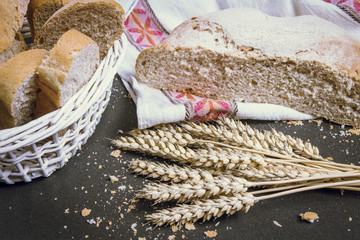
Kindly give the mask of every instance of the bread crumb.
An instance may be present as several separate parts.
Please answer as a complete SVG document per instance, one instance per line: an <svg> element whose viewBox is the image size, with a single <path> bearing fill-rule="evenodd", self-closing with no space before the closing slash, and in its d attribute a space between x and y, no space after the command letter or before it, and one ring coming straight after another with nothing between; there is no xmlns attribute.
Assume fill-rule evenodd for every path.
<svg viewBox="0 0 360 240"><path fill-rule="evenodd" d="M352 221L352 217L349 217L349 221Z"/></svg>
<svg viewBox="0 0 360 240"><path fill-rule="evenodd" d="M207 237L212 238L217 236L217 232L215 231L210 230L205 232L204 233Z"/></svg>
<svg viewBox="0 0 360 240"><path fill-rule="evenodd" d="M323 120L321 119L312 119L314 120L309 120L309 122L316 122L318 127L319 126L323 123Z"/></svg>
<svg viewBox="0 0 360 240"><path fill-rule="evenodd" d="M360 129L358 129L352 128L354 129L349 129L348 131L349 133L354 134L358 136L360 135Z"/></svg>
<svg viewBox="0 0 360 240"><path fill-rule="evenodd" d="M121 156L120 153L121 155L121 151L119 150L115 150L113 151L112 151L110 155L117 158Z"/></svg>
<svg viewBox="0 0 360 240"><path fill-rule="evenodd" d="M186 223L185 225L185 229L190 230L195 230L195 227L193 223Z"/></svg>
<svg viewBox="0 0 360 240"><path fill-rule="evenodd" d="M133 205L129 205L127 212L129 212L134 209L135 209L135 206Z"/></svg>
<svg viewBox="0 0 360 240"><path fill-rule="evenodd" d="M171 228L172 232L177 232L178 231L178 227L176 225L172 225Z"/></svg>
<svg viewBox="0 0 360 240"><path fill-rule="evenodd" d="M137 223L133 223L131 226L132 231L133 229L134 236L136 236L137 232L136 226L137 228Z"/></svg>
<svg viewBox="0 0 360 240"><path fill-rule="evenodd" d="M88 216L91 212L91 209L84 208L81 212L81 215L84 217Z"/></svg>
<svg viewBox="0 0 360 240"><path fill-rule="evenodd" d="M89 235L85 235L86 240L88 237L89 239Z"/></svg>
<svg viewBox="0 0 360 240"><path fill-rule="evenodd" d="M116 177L111 175L109 177L111 182L113 183L118 181L120 180Z"/></svg>
<svg viewBox="0 0 360 240"><path fill-rule="evenodd" d="M168 240L175 240L175 235L170 235L168 238Z"/></svg>
<svg viewBox="0 0 360 240"><path fill-rule="evenodd" d="M282 227L282 225L276 221L274 220L273 222L276 226L281 227Z"/></svg>
<svg viewBox="0 0 360 240"><path fill-rule="evenodd" d="M311 223L315 222L314 221L319 219L319 217L317 213L313 212L304 212L306 213L301 213L300 216L302 220L305 220Z"/></svg>
<svg viewBox="0 0 360 240"><path fill-rule="evenodd" d="M286 122L290 125L298 126L302 126L303 125L303 121L299 120L295 120L297 121L294 120Z"/></svg>

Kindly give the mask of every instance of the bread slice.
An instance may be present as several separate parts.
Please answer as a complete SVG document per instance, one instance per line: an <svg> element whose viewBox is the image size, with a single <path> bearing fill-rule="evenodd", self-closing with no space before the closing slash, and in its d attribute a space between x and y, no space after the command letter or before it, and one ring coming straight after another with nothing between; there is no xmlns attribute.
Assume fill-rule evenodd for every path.
<svg viewBox="0 0 360 240"><path fill-rule="evenodd" d="M32 36L34 38L36 34L50 17L58 10L74 0L31 0L26 14L29 24Z"/></svg>
<svg viewBox="0 0 360 240"><path fill-rule="evenodd" d="M0 54L0 63L3 62L5 62L13 57L19 53L27 50L28 48L23 36L20 31L18 31L13 40L12 44L6 49L2 52Z"/></svg>
<svg viewBox="0 0 360 240"><path fill-rule="evenodd" d="M120 5L115 0L75 0L57 11L48 20L36 35L34 41L35 47L50 50L56 43L63 33L71 29L75 29L85 34L94 40L99 45L101 58L105 57L109 48L111 48L114 42L119 39L124 30L124 24L125 18L124 11Z"/></svg>
<svg viewBox="0 0 360 240"><path fill-rule="evenodd" d="M0 129L10 128L24 124L34 119L35 112L36 96L38 91L38 87L36 81L37 77L36 70L48 52L46 50L38 49L30 50L20 53L6 62L4 63L0 63Z"/></svg>
<svg viewBox="0 0 360 240"><path fill-rule="evenodd" d="M36 116L38 117L61 107L78 91L90 80L99 63L99 46L90 38L76 30L72 29L63 34L48 56L38 68L40 93L37 105ZM49 103L43 102L48 101Z"/></svg>
<svg viewBox="0 0 360 240"><path fill-rule="evenodd" d="M360 127L360 44L344 31L334 24L315 16L281 17L268 16L257 10L248 8L229 9L199 17L192 18L178 26L160 45L142 52L138 57L136 65L137 74L143 82L152 87L196 94L203 97L226 100L235 100L243 99L247 102L264 103L271 103L286 106L317 117L323 117L337 123Z"/></svg>
<svg viewBox="0 0 360 240"><path fill-rule="evenodd" d="M12 45L14 37L21 27L22 27L28 4L30 0L2 0L0 3L0 53L1 53Z"/></svg>

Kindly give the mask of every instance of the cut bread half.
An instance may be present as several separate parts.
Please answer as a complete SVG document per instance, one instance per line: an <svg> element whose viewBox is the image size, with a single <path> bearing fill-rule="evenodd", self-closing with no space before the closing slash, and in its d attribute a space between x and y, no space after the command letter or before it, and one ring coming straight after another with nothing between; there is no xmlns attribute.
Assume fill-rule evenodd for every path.
<svg viewBox="0 0 360 240"><path fill-rule="evenodd" d="M0 64L0 129L9 128L22 125L34 119L35 115L36 97L39 90L37 83L37 77L36 70L48 52L46 50L38 49L30 50L20 53L6 62Z"/></svg>
<svg viewBox="0 0 360 240"><path fill-rule="evenodd" d="M75 0L56 11L47 21L36 35L34 41L34 47L50 50L64 33L71 29L75 29L90 37L92 39L99 45L101 58L105 57L109 49L113 46L114 42L120 38L124 30L124 24L125 18L124 11L120 5L115 0Z"/></svg>
<svg viewBox="0 0 360 240"><path fill-rule="evenodd" d="M0 3L0 53L1 53L12 45L15 36L23 24L25 14L26 14L28 4L30 0L2 0Z"/></svg>
<svg viewBox="0 0 360 240"><path fill-rule="evenodd" d="M28 48L23 36L20 31L18 31L13 40L12 44L6 49L2 52L0 54L0 62L5 62L8 60L21 52L26 51Z"/></svg>
<svg viewBox="0 0 360 240"><path fill-rule="evenodd" d="M74 0L31 0L26 14L27 18L33 38L37 35L36 34L50 17L58 10Z"/></svg>
<svg viewBox="0 0 360 240"><path fill-rule="evenodd" d="M136 71L141 80L151 87L191 93L204 97L222 100L235 100L243 99L247 102L264 103L271 103L289 107L316 117L322 117L337 123L360 127L360 44L339 27L334 24L314 16L282 17L284 18L268 16L257 10L248 8L229 9L190 19L179 26L161 43L156 47L143 51L138 57L136 65Z"/></svg>
<svg viewBox="0 0 360 240"><path fill-rule="evenodd" d="M61 107L88 82L91 78L99 64L99 47L93 40L80 32L76 30L72 29L63 34L48 56L38 68L40 92L36 111L38 117ZM50 101L51 103L45 104L41 101ZM46 109L42 109L43 105Z"/></svg>

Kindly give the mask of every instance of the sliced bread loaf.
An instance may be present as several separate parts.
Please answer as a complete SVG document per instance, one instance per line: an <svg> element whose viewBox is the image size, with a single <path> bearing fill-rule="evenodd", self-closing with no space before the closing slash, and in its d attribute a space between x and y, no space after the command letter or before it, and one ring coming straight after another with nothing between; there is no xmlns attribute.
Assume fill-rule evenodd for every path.
<svg viewBox="0 0 360 240"><path fill-rule="evenodd" d="M28 48L23 36L20 31L18 31L13 40L10 46L2 52L0 54L0 62L4 62L8 60L13 57L19 53L27 50Z"/></svg>
<svg viewBox="0 0 360 240"><path fill-rule="evenodd" d="M1 53L12 45L14 37L23 24L25 13L26 15L27 6L30 0L2 0L0 3L0 53Z"/></svg>
<svg viewBox="0 0 360 240"><path fill-rule="evenodd" d="M67 4L75 0L31 0L26 14L29 24L32 36L34 38L36 34L50 17L58 10Z"/></svg>
<svg viewBox="0 0 360 240"><path fill-rule="evenodd" d="M72 29L63 34L62 36L51 51L49 55L38 68L40 93L37 105L36 115L38 117L61 107L78 91L90 80L99 63L99 47L93 40L80 32L76 30ZM42 101L48 101L52 103L46 103Z"/></svg>
<svg viewBox="0 0 360 240"><path fill-rule="evenodd" d="M0 64L0 129L10 128L24 124L34 119L35 112L36 96L38 91L38 87L36 81L37 77L36 70L48 52L46 50L34 49L35 50L30 50L20 53L6 62Z"/></svg>
<svg viewBox="0 0 360 240"><path fill-rule="evenodd" d="M120 5L115 0L75 0L56 11L47 21L36 35L34 41L35 47L50 50L56 43L61 36L67 31L71 29L75 29L83 33L93 39L100 46L100 55L102 59L106 55L108 50L118 38L119 39L124 30L124 22L125 20L124 11Z"/></svg>
<svg viewBox="0 0 360 240"><path fill-rule="evenodd" d="M229 9L199 17L195 17L183 23L174 30L160 45L142 52L137 59L136 70L138 75L143 82L152 87L190 93L209 98L228 100L235 100L244 99L248 102L263 103L271 103L286 106L317 117L323 117L340 124L345 124L360 127L360 44L339 27L334 24L314 16L284 17L284 18L268 16L257 10L248 8Z"/></svg>

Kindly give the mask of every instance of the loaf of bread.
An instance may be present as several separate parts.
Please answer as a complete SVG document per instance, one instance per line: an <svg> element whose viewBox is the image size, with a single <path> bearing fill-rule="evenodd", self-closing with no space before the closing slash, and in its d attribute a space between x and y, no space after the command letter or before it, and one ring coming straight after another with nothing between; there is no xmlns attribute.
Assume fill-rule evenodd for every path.
<svg viewBox="0 0 360 240"><path fill-rule="evenodd" d="M93 39L99 45L101 58L106 56L108 49L111 48L114 42L119 39L124 30L124 24L125 18L124 11L120 5L115 0L75 0L61 8L53 14L36 34L34 41L34 47L50 50L53 47L61 36L67 31L71 29L75 29L83 33Z"/></svg>
<svg viewBox="0 0 360 240"><path fill-rule="evenodd" d="M6 55L9 53L2 53L7 49L12 46L15 37L19 30L23 24L24 18L27 8L27 6L30 0L2 0L0 3L0 54Z"/></svg>
<svg viewBox="0 0 360 240"><path fill-rule="evenodd" d="M0 63L3 62L5 62L19 53L27 50L28 48L23 36L20 31L18 31L15 36L10 46L2 52L0 54Z"/></svg>
<svg viewBox="0 0 360 240"><path fill-rule="evenodd" d="M58 10L67 4L75 0L31 0L29 4L28 9L26 14L27 18L30 28L32 36L35 37L36 34L50 17Z"/></svg>
<svg viewBox="0 0 360 240"><path fill-rule="evenodd" d="M221 100L234 100L243 99L247 102L264 103L271 103L286 106L317 117L323 117L337 123L360 127L360 44L339 27L334 24L315 16L279 17L268 16L257 10L248 8L234 8L198 17L194 17L178 26L160 45L142 52L138 57L136 65L137 74L142 81L151 87L191 93L204 97Z"/></svg>
<svg viewBox="0 0 360 240"><path fill-rule="evenodd" d="M24 124L34 119L35 112L36 96L38 91L36 70L48 52L45 50L36 49L23 52L10 59L4 63L0 63L0 129L10 128Z"/></svg>
<svg viewBox="0 0 360 240"><path fill-rule="evenodd" d="M80 32L76 30L72 29L63 34L62 36L56 44L51 50L49 55L38 68L40 92L38 98L36 112L37 117L41 116L56 109L61 107L77 92L90 80L96 69L99 63L99 48L95 41Z"/></svg>

